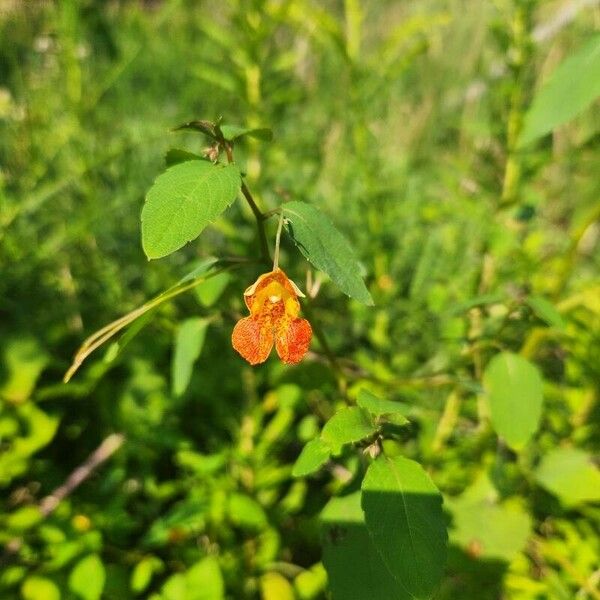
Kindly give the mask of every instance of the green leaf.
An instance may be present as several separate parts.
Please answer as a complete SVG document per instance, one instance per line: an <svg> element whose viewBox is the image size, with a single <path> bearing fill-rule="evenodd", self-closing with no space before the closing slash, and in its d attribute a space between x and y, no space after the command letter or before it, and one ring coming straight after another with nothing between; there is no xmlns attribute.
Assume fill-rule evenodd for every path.
<svg viewBox="0 0 600 600"><path fill-rule="evenodd" d="M491 413L491 421L498 435L502 436L510 447L516 450L521 449L529 440L538 428L540 419L543 399L542 380L537 368L526 359L513 353L504 352L495 356L488 365L484 373L483 380L487 395Z"/></svg>
<svg viewBox="0 0 600 600"><path fill-rule="evenodd" d="M27 578L24 582L21 589L21 595L24 600L60 600L61 596L59 589L53 581L47 578L33 575Z"/></svg>
<svg viewBox="0 0 600 600"><path fill-rule="evenodd" d="M519 148L524 146L564 124L587 108L600 94L600 35L595 35L582 45L576 53L564 60L552 74L536 95L525 117L524 124L519 140Z"/></svg>
<svg viewBox="0 0 600 600"><path fill-rule="evenodd" d="M593 462L591 455L584 451L576 448L558 448L545 455L535 473L535 479L543 487L556 496L566 505L574 505L582 503L600 501L600 472Z"/></svg>
<svg viewBox="0 0 600 600"><path fill-rule="evenodd" d="M194 288L194 292L201 305L207 308L215 304L226 288L231 279L231 274L225 270L209 278L204 282Z"/></svg>
<svg viewBox="0 0 600 600"><path fill-rule="evenodd" d="M35 387L37 380L48 363L48 356L36 339L25 335L21 338L3 340L4 352L3 368L4 372L3 383L0 387L0 396L13 402L21 402L29 398Z"/></svg>
<svg viewBox="0 0 600 600"><path fill-rule="evenodd" d="M103 563L98 555L92 554L80 560L75 566L71 572L69 578L69 589L84 600L100 600L105 582L105 571Z"/></svg>
<svg viewBox="0 0 600 600"><path fill-rule="evenodd" d="M258 531L265 527L267 523L267 517L262 506L253 498L244 494L234 493L229 497L228 510L230 521L241 528L253 531Z"/></svg>
<svg viewBox="0 0 600 600"><path fill-rule="evenodd" d="M225 590L224 581L218 561L214 556L208 556L199 561L189 568L185 575L187 592L185 596L185 600L222 600L225 596Z"/></svg>
<svg viewBox="0 0 600 600"><path fill-rule="evenodd" d="M234 165L216 165L206 161L192 160L175 165L158 177L148 193L142 212L142 242L144 251L149 259L160 258L170 254L194 239L233 202L241 186L241 180L238 168Z"/></svg>
<svg viewBox="0 0 600 600"><path fill-rule="evenodd" d="M208 319L196 318L192 318L184 321L178 327L175 339L175 346L172 363L172 390L174 395L179 396L183 394L187 388L193 371L193 365L200 355L205 339L207 327L209 323Z"/></svg>
<svg viewBox="0 0 600 600"><path fill-rule="evenodd" d="M200 499L191 499L182 501L176 504L164 515L155 520L143 539L143 545L162 547L167 544L173 532L186 536L196 535L205 528L206 521L204 516L207 508L205 501Z"/></svg>
<svg viewBox="0 0 600 600"><path fill-rule="evenodd" d="M347 295L367 305L373 305L373 300L360 274L361 269L353 250L346 238L335 228L328 218L315 207L303 202L293 201L283 204L283 213L286 220L286 229L303 255L318 269L326 273L337 286Z"/></svg>
<svg viewBox="0 0 600 600"><path fill-rule="evenodd" d="M182 149L178 149L169 149L165 155L165 163L167 168L180 163L192 160L208 160L203 157L199 155L192 153Z"/></svg>
<svg viewBox="0 0 600 600"><path fill-rule="evenodd" d="M271 141L273 138L273 131L269 128L248 128L232 125L221 125L220 128L224 138L229 141L233 141L245 137L251 137L265 141Z"/></svg>
<svg viewBox="0 0 600 600"><path fill-rule="evenodd" d="M332 416L325 425L321 433L321 439L329 445L333 454L336 455L341 452L343 445L360 441L372 435L377 431L377 427L369 413L363 409L358 407L350 407L342 409Z"/></svg>
<svg viewBox="0 0 600 600"><path fill-rule="evenodd" d="M293 467L292 472L292 477L304 477L320 469L328 460L332 450L326 442L319 438L315 438L307 443L302 450Z"/></svg>
<svg viewBox="0 0 600 600"><path fill-rule="evenodd" d="M529 296L525 301L528 305L538 317L550 326L559 329L565 328L565 322L562 316L551 302L542 296Z"/></svg>
<svg viewBox="0 0 600 600"><path fill-rule="evenodd" d="M364 600L370 598L374 600L413 600L413 596L392 575L383 562L380 554L375 547L364 521L364 516L360 506L361 496L359 491L350 495L331 499L320 516L322 533L323 562L328 574L329 586L333 600Z"/></svg>
<svg viewBox="0 0 600 600"><path fill-rule="evenodd" d="M146 556L136 564L131 576L130 586L132 591L137 594L142 593L149 585L155 572L163 571L163 564L161 560L154 556Z"/></svg>
<svg viewBox="0 0 600 600"><path fill-rule="evenodd" d="M369 466L362 484L362 507L364 511L366 524L374 544L388 569L407 592L416 598L430 598L441 579L446 559L447 536L441 496L428 475L418 463L402 457L389 458L381 456Z"/></svg>
<svg viewBox="0 0 600 600"><path fill-rule="evenodd" d="M368 390L363 388L359 391L357 399L357 405L376 417L381 417L387 415L394 415L396 424L405 424L409 422L404 416L411 408L403 403L386 400L378 397Z"/></svg>
<svg viewBox="0 0 600 600"><path fill-rule="evenodd" d="M165 292L167 293L175 287L182 285L195 279L209 272L215 264L216 265L219 261L219 259L215 257L208 257L197 262L192 270L177 282L177 284Z"/></svg>
<svg viewBox="0 0 600 600"><path fill-rule="evenodd" d="M271 571L261 576L260 580L261 600L295 600L295 596L293 587L284 576L277 572Z"/></svg>
<svg viewBox="0 0 600 600"><path fill-rule="evenodd" d="M500 504L497 499L497 494L487 477L483 476L459 497L446 502L453 518L453 527L450 534L450 541L462 548L473 557L482 559L511 561L524 548L531 533L531 518L519 504L507 502Z"/></svg>

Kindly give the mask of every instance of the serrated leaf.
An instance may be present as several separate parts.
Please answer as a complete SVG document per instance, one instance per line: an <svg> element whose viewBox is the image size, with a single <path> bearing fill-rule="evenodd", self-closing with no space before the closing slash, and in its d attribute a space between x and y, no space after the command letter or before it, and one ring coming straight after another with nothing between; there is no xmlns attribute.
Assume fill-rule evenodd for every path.
<svg viewBox="0 0 600 600"><path fill-rule="evenodd" d="M380 455L369 467L362 484L362 505L366 524L373 542L387 568L399 583L412 597L420 599L430 598L441 579L446 560L447 536L441 496L428 475L417 462L401 457L388 458Z"/></svg>
<svg viewBox="0 0 600 600"><path fill-rule="evenodd" d="M519 140L519 148L524 146L564 124L587 108L600 94L600 35L595 35L579 48L575 53L564 60L552 74L536 95L530 107L525 116L524 125Z"/></svg>
<svg viewBox="0 0 600 600"><path fill-rule="evenodd" d="M209 323L207 319L197 318L193 318L183 321L178 327L175 339L175 345L172 363L172 390L175 396L179 396L183 394L187 388L192 374L194 364L200 355L205 340L206 330Z"/></svg>
<svg viewBox="0 0 600 600"><path fill-rule="evenodd" d="M328 460L332 450L326 442L319 438L315 438L307 443L302 450L293 467L292 472L292 477L304 477L320 469Z"/></svg>
<svg viewBox="0 0 600 600"><path fill-rule="evenodd" d="M565 322L561 315L552 303L542 296L529 296L525 301L537 316L547 324L552 327L560 329L565 328Z"/></svg>
<svg viewBox="0 0 600 600"><path fill-rule="evenodd" d="M360 407L350 407L342 409L332 416L324 426L321 435L321 439L330 447L333 454L335 455L339 454L345 444L357 442L366 438L372 435L377 431L377 427L369 413Z"/></svg>
<svg viewBox="0 0 600 600"><path fill-rule="evenodd" d="M192 153L182 149L173 148L168 150L165 155L165 163L167 168L177 164L191 160L208 160L203 157L197 154Z"/></svg>
<svg viewBox="0 0 600 600"><path fill-rule="evenodd" d="M303 202L293 201L284 204L282 208L286 224L286 229L301 252L316 268L326 273L337 286L347 295L367 305L373 305L371 296L360 274L361 269L353 250L346 238L337 230L327 217L315 207Z"/></svg>
<svg viewBox="0 0 600 600"><path fill-rule="evenodd" d="M142 212L142 242L144 250L149 259L160 258L169 255L197 237L205 227L217 218L234 200L241 186L241 180L238 168L234 165L216 165L206 161L193 160L175 165L158 177L148 193Z"/></svg>
<svg viewBox="0 0 600 600"><path fill-rule="evenodd" d="M534 365L521 356L506 351L495 356L488 365L484 373L483 380L490 408L492 423L496 432L503 437L509 446L516 450L521 449L529 440L538 428L540 419L543 399L542 380L538 370Z"/></svg>
<svg viewBox="0 0 600 600"><path fill-rule="evenodd" d="M323 560L328 576L328 581L333 600L365 600L366 598L392 600L414 600L414 597L405 590L401 583L394 578L383 562L381 556L375 547L365 524L363 512L361 508L361 495L359 491L349 495L331 499L324 509L320 517L322 533Z"/></svg>
<svg viewBox="0 0 600 600"><path fill-rule="evenodd" d="M84 600L100 600L105 582L105 568L99 556L94 553L80 560L75 566L71 572L69 578L69 589L79 597Z"/></svg>
<svg viewBox="0 0 600 600"><path fill-rule="evenodd" d="M371 414L377 417L381 417L387 415L394 415L396 420L396 424L404 424L410 422L403 416L411 409L408 405L399 402L395 402L379 398L367 389L361 389L358 394L357 399L357 405L366 410Z"/></svg>
<svg viewBox="0 0 600 600"><path fill-rule="evenodd" d="M594 464L590 455L585 451L575 448L558 448L551 451L544 457L535 472L535 479L543 487L556 496L566 505L574 505L586 502L595 502L600 501L600 471Z"/></svg>
<svg viewBox="0 0 600 600"><path fill-rule="evenodd" d="M232 125L221 125L220 128L224 138L229 141L234 141L243 137L251 137L265 141L271 141L273 138L273 131L269 128L249 128Z"/></svg>

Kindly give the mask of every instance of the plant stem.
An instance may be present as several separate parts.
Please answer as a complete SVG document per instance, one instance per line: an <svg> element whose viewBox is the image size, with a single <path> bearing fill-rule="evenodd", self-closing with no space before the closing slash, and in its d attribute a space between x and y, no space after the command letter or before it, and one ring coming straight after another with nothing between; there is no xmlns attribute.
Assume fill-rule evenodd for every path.
<svg viewBox="0 0 600 600"><path fill-rule="evenodd" d="M265 214L260 210L249 189L244 181L242 179L241 190L243 195L250 207L255 218L259 240L261 256L261 260L267 264L271 262L264 222L265 220ZM228 142L225 142L224 146L229 164L234 163L233 148L232 144Z"/></svg>
<svg viewBox="0 0 600 600"><path fill-rule="evenodd" d="M273 267L273 271L277 270L278 268L280 249L280 240L281 236L284 217L283 215L283 211L281 211L280 214L277 232L276 234L276 238L274 256Z"/></svg>

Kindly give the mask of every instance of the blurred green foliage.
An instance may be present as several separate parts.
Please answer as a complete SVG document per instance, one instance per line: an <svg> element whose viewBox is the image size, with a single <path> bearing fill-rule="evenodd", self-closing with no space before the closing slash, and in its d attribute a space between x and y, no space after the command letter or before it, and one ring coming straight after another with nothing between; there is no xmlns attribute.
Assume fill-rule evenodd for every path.
<svg viewBox="0 0 600 600"><path fill-rule="evenodd" d="M361 449L347 445L320 471L304 480L292 478L292 468L304 445L316 439L325 421L365 389L402 404L410 425L389 425L382 449L391 457L406 456L423 464L445 498L450 542L448 563L437 599L600 599L600 499L597 468L600 379L599 111L587 109L566 124L548 91L537 104L554 114L528 116L529 123L552 122L553 132L521 148L519 134L534 96L563 59L581 50L599 16L596 5L558 0L418 0L218 0L0 2L0 545L0 597L10 599L107 598L308 600L328 597L330 587L322 562L339 532L334 523L347 513L352 535L373 550L356 499L367 458ZM272 126L274 142L246 139L236 145L236 158L265 211L288 198L316 203L350 239L363 265L374 308L348 299L326 280L310 305L310 318L326 337L300 366L286 367L273 358L261 368L247 367L230 347L230 332L244 310L242 293L260 271L244 264L153 310L132 334L93 356L69 384L60 383L74 350L87 335L177 282L202 257L258 256L252 213L239 201L195 242L170 257L148 263L141 250L139 216L144 197L172 146L200 154L204 142L197 132L169 132L177 123L220 116L248 127ZM535 364L544 391L540 422L511 444L510 423L495 424L493 397L512 401L490 362L500 351ZM49 497L115 431L126 440L56 506ZM289 240L283 243L281 264L303 289L308 267ZM563 66L551 85L572 85ZM524 394L515 413L531 417ZM317 466L326 461L322 448L314 448ZM192 350L173 350L178 337ZM494 434L489 417L509 443Z"/></svg>

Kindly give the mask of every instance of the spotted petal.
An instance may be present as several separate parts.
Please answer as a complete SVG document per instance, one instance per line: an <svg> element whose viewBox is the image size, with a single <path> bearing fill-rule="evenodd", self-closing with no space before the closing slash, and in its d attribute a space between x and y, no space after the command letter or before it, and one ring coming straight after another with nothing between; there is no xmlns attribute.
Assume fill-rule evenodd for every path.
<svg viewBox="0 0 600 600"><path fill-rule="evenodd" d="M274 340L273 332L271 327L265 327L259 320L252 317L247 317L242 319L236 324L232 333L232 344L234 349L247 361L252 365L263 363L268 357L273 346Z"/></svg>
<svg viewBox="0 0 600 600"><path fill-rule="evenodd" d="M275 343L277 352L282 361L288 364L294 364L300 362L308 350L312 336L312 329L309 322L305 319L299 318L282 321L277 331Z"/></svg>

